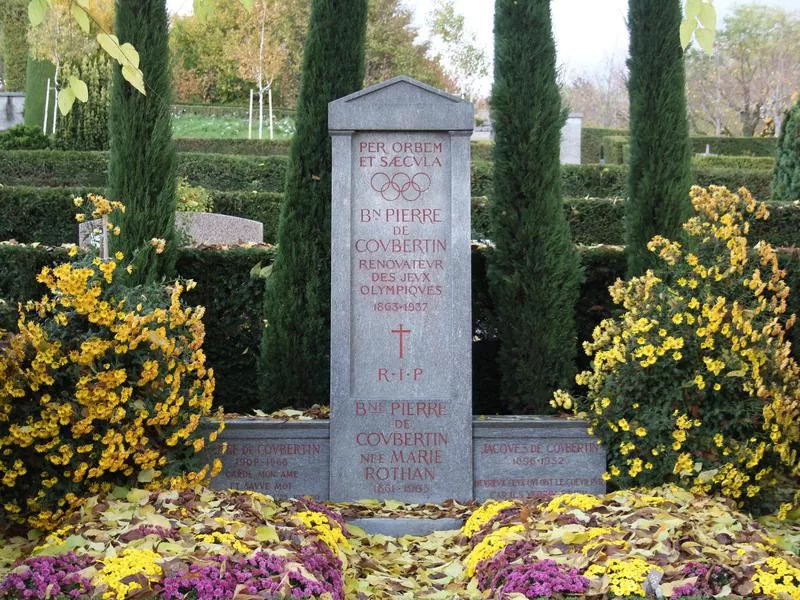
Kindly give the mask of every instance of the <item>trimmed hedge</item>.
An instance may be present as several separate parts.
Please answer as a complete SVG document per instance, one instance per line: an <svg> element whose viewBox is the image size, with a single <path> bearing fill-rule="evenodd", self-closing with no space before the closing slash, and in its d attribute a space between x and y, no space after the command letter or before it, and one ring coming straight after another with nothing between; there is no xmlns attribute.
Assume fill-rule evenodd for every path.
<svg viewBox="0 0 800 600"><path fill-rule="evenodd" d="M0 240L15 240L21 243L37 242L48 245L75 243L77 239L77 226L73 217L79 210L72 203L73 197L91 192L103 193L103 188L44 188L7 186L0 188ZM622 244L624 240L624 201L620 198L565 198L564 205L574 242L578 244ZM230 192L210 190L215 212L260 221L264 227L264 242L276 243L282 194L269 192ZM752 235L783 247L800 245L800 203L778 203L766 202L772 214L768 222L759 222L754 226ZM489 196L472 197L472 239L490 239Z"/></svg>
<svg viewBox="0 0 800 600"><path fill-rule="evenodd" d="M77 242L78 228L74 215L83 211L75 207L71 199L89 192L104 194L106 189L100 186L90 187L56 187L0 186L0 240L15 240L21 243L37 242L48 245L57 245ZM256 220L264 224L264 240L273 244L277 237L277 228L282 194L274 192L249 192L245 191L231 192L209 190L214 206L214 212Z"/></svg>
<svg viewBox="0 0 800 600"><path fill-rule="evenodd" d="M777 138L743 137L691 137L692 149L693 153L705 153L707 144L712 154L736 156L765 156L774 157L777 149Z"/></svg>
<svg viewBox="0 0 800 600"><path fill-rule="evenodd" d="M107 156L102 152L64 152L44 150L40 151L0 151L0 185L66 186L102 188L106 183ZM287 158L283 156L237 156L207 153L184 153L178 155L178 176L186 177L190 184L222 191L248 190L262 192L282 192ZM621 197L626 195L627 167L620 165L562 165L562 192L565 197ZM704 167L694 167L694 183L705 186L714 183L736 189L742 186L748 187L757 199L765 200L770 197L771 171L766 169L744 169ZM492 196L493 166L491 161L475 160L471 164L473 196Z"/></svg>
<svg viewBox="0 0 800 600"><path fill-rule="evenodd" d="M178 152L211 153L238 155L263 156L288 155L291 140L232 139L218 138L175 138L174 141Z"/></svg>
<svg viewBox="0 0 800 600"><path fill-rule="evenodd" d="M216 400L231 412L248 411L257 405L255 374L262 324L263 279L251 277L251 271L258 265L265 266L271 263L273 250L260 247L223 250L183 248L179 250L177 268L182 277L194 279L199 285L185 295L188 303L206 305L206 350L209 366L214 368L217 379ZM472 309L475 340L473 347L473 401L476 414L489 414L503 411L503 407L497 405L497 389L498 375L494 360L500 343L493 325L493 308L486 280L486 259L491 247L479 247L472 251ZM579 343L590 338L593 330L600 321L617 312L606 289L617 279L624 276L626 264L622 246L579 247L586 275L576 310ZM64 248L36 247L0 243L0 298L9 302L5 307L0 302L0 328L14 328L16 303L41 296L45 288L36 281L36 276L43 266L67 259ZM792 289L800 289L800 249L780 251L780 257ZM800 311L800 294L789 295L789 307L792 312ZM589 358L579 351L578 367L587 367ZM793 348L800 348L795 337L800 327L792 329Z"/></svg>
<svg viewBox="0 0 800 600"><path fill-rule="evenodd" d="M706 145L710 145L710 152L717 155L738 156L753 156L774 157L776 152L776 138L715 137L711 136L703 136L699 137L691 137L692 152L698 154L705 153ZM583 127L581 134L581 164L595 164L599 162L601 145L603 145L607 164L612 162L610 154L614 152L608 145L606 138L628 137L629 132L625 130Z"/></svg>
<svg viewBox="0 0 800 600"><path fill-rule="evenodd" d="M716 155L695 155L692 159L692 163L694 167L712 168L726 168L745 169L749 170L756 169L767 169L772 170L775 166L775 158L766 156L738 156Z"/></svg>
<svg viewBox="0 0 800 600"><path fill-rule="evenodd" d="M107 152L67 151L0 151L0 185L79 186L102 187L106 186ZM279 192L283 190L285 172L287 160L285 156L273 156L259 157L204 153L184 153L178 155L177 176L186 177L190 184L220 190L253 190L267 192Z"/></svg>
<svg viewBox="0 0 800 600"><path fill-rule="evenodd" d="M604 138L611 136L628 136L627 130L622 130L602 128L593 128L583 127L581 133L581 164L595 164L599 163L600 157L600 149L604 144ZM609 148L604 147L605 154L604 157L607 163L609 162Z"/></svg>

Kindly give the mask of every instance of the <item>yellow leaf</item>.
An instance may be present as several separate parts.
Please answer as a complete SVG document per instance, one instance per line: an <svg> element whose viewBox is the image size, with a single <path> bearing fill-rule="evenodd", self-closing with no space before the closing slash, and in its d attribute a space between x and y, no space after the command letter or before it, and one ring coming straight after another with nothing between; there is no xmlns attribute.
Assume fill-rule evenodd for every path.
<svg viewBox="0 0 800 600"><path fill-rule="evenodd" d="M146 95L144 84L142 71L137 68L135 68L128 64L124 64L122 67L122 77L126 80L137 90L144 95Z"/></svg>
<svg viewBox="0 0 800 600"><path fill-rule="evenodd" d="M69 87L71 88L75 98L82 102L88 102L88 89L86 83L78 78L74 76L69 76Z"/></svg>
<svg viewBox="0 0 800 600"><path fill-rule="evenodd" d="M66 87L59 90L58 95L58 104L59 110L63 116L69 113L71 109L75 99L75 95L70 87Z"/></svg>
<svg viewBox="0 0 800 600"><path fill-rule="evenodd" d="M28 6L28 14L29 20L32 26L35 27L41 24L44 19L48 7L47 0L31 0Z"/></svg>
<svg viewBox="0 0 800 600"><path fill-rule="evenodd" d="M134 46L126 42L119 47L121 56L120 63L123 64L127 63L136 68L138 68L140 63L140 57Z"/></svg>
<svg viewBox="0 0 800 600"><path fill-rule="evenodd" d="M716 30L717 14L714 5L710 2L704 2L701 7L697 18L702 26L712 32Z"/></svg>
<svg viewBox="0 0 800 600"><path fill-rule="evenodd" d="M84 33L89 33L90 29L90 20L88 15L86 11L77 3L72 3L70 7L70 11L73 17L80 27Z"/></svg>
<svg viewBox="0 0 800 600"><path fill-rule="evenodd" d="M280 540L275 527L267 524L268 525L257 526L255 532L255 539L260 542L279 542Z"/></svg>
<svg viewBox="0 0 800 600"><path fill-rule="evenodd" d="M119 41L116 35L103 33L97 34L97 42L108 55L119 62L121 62L120 56L121 56L120 52Z"/></svg>
<svg viewBox="0 0 800 600"><path fill-rule="evenodd" d="M683 20L680 26L680 40L682 48L686 49L689 45L691 41L695 28L696 24L696 20L687 20Z"/></svg>
<svg viewBox="0 0 800 600"><path fill-rule="evenodd" d="M709 55L713 53L713 47L715 35L715 31L710 29L698 29L695 32L695 37L699 45L704 52Z"/></svg>

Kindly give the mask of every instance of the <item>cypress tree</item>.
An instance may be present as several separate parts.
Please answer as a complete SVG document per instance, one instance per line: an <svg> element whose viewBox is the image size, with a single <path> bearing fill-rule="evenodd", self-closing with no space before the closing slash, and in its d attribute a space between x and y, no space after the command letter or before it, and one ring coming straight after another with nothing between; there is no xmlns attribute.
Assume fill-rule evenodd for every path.
<svg viewBox="0 0 800 600"><path fill-rule="evenodd" d="M331 149L327 119L327 105L331 101L360 89L364 74L364 50L368 0L314 0L304 52L302 77L296 111L297 129L291 148L286 187L278 228L278 253L266 285L264 310L266 325L261 347L260 378L263 408L270 409L289 404L301 407L329 400L330 313Z"/></svg>
<svg viewBox="0 0 800 600"><path fill-rule="evenodd" d="M495 0L495 58L492 97L492 119L495 129L494 162L494 194L491 213L495 251L487 269L499 323L501 344L498 358L501 375L501 397L515 412L547 412L553 390L571 385L576 349L574 311L582 275L579 258L574 246L563 209L560 188L560 136L565 119L556 79L556 57L551 25L550 0Z"/></svg>
<svg viewBox="0 0 800 600"><path fill-rule="evenodd" d="M121 236L112 239L114 246L130 258L136 249L141 249L129 280L133 284L155 281L173 273L176 253L174 224L176 204L175 157L171 126L171 95L168 41L168 22L165 0L116 0L116 33L121 43L130 42L138 52L147 94L143 95L123 79L119 65L114 64L109 115L109 159L108 192L111 199L123 201L127 211L116 218L121 228ZM167 243L163 252L159 253L149 244L152 238L164 239Z"/></svg>
<svg viewBox="0 0 800 600"><path fill-rule="evenodd" d="M653 235L660 234L671 239L678 239L682 233L681 224L690 216L691 206L688 194L691 182L690 162L691 154L686 107L684 64L679 32L682 17L680 0L629 0L628 26L630 33L629 79L630 119L630 161L628 185L629 196L626 206L626 245L629 275L639 275L655 262L656 257L645 248Z"/></svg>
<svg viewBox="0 0 800 600"><path fill-rule="evenodd" d="M26 77L26 92L24 112L24 122L26 126L42 128L44 119L45 96L47 92L47 87L46 83L48 78L52 79L55 74L55 65L48 60L39 60L29 56L27 60ZM48 109L52 116L54 97L51 90L51 99Z"/></svg>
<svg viewBox="0 0 800 600"><path fill-rule="evenodd" d="M775 168L772 183L772 199L776 201L791 201L800 199L800 98L786 113L778 139Z"/></svg>

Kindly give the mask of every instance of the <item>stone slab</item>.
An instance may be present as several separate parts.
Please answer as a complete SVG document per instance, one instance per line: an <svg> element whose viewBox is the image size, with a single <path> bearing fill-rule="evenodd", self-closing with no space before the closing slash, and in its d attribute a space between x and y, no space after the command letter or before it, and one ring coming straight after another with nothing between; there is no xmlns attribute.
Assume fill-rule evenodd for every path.
<svg viewBox="0 0 800 600"><path fill-rule="evenodd" d="M314 421L267 421L260 419L226 419L226 426L219 438L220 442L227 442L227 452L222 456L223 468L219 475L213 479L211 487L217 489L229 489L252 490L282 498L308 496L327 500L329 493L330 467L329 422L324 420Z"/></svg>
<svg viewBox="0 0 800 600"><path fill-rule="evenodd" d="M491 417L474 422L474 481L475 499L481 502L486 500L577 492L595 494L605 494L605 481L601 478L606 466L605 450L595 439L587 434L585 422L551 417L516 417Z"/></svg>
<svg viewBox="0 0 800 600"><path fill-rule="evenodd" d="M473 128L472 105L406 77L398 77L330 103L329 114L333 156L332 195L331 434L331 500L339 501L388 497L409 502L434 502L452 498L467 500L472 496L471 421L471 345L469 136Z"/></svg>
<svg viewBox="0 0 800 600"><path fill-rule="evenodd" d="M562 127L561 133L560 156L560 160L561 164L581 164L581 148L582 122L583 118L581 113L571 113Z"/></svg>
<svg viewBox="0 0 800 600"><path fill-rule="evenodd" d="M0 131L9 129L24 122L24 110L25 94L21 92L0 92Z"/></svg>
<svg viewBox="0 0 800 600"><path fill-rule="evenodd" d="M605 494L605 484L601 477L606 467L604 450L586 432L587 425L584 421L557 419L550 417L481 417L473 421L474 471L474 496L479 501L493 498L574 492ZM252 418L229 418L218 440L229 444L229 452L222 456L223 470L211 485L218 489L252 489L281 498L309 495L321 500L329 500L330 464L330 421L324 420L287 422ZM213 423L206 427L216 429Z"/></svg>
<svg viewBox="0 0 800 600"><path fill-rule="evenodd" d="M458 530L465 524L463 519L446 518L438 519L412 518L361 518L347 520L346 524L358 527L370 535L378 534L392 537L415 536L424 536L437 531L449 531Z"/></svg>
<svg viewBox="0 0 800 600"><path fill-rule="evenodd" d="M215 213L189 212L176 212L176 227L186 233L191 239L191 243L205 245L236 245L246 243L263 243L263 226L261 222L243 218ZM100 237L98 233L92 233L101 227L101 220L91 220L79 224L79 246L85 250L91 245L98 246Z"/></svg>

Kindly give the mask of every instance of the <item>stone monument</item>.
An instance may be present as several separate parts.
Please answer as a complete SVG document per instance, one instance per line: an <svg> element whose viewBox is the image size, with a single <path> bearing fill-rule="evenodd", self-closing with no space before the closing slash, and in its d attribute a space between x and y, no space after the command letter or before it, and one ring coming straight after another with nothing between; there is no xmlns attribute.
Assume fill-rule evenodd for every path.
<svg viewBox="0 0 800 600"><path fill-rule="evenodd" d="M332 138L333 166L332 179L331 452L330 497L334 502L367 498L391 498L411 502L441 501L450 498L469 500L473 495L471 387L470 138L473 128L473 106L465 101L402 75L329 103L329 127Z"/></svg>

